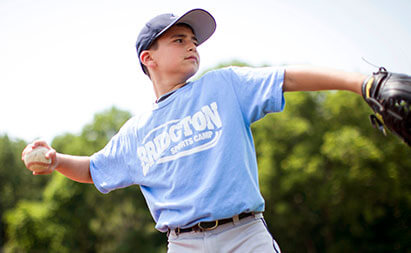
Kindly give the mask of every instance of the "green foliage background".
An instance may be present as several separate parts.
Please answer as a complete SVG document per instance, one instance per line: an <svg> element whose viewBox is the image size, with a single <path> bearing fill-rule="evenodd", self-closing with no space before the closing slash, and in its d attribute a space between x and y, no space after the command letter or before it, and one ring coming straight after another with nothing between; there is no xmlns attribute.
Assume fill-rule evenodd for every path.
<svg viewBox="0 0 411 253"><path fill-rule="evenodd" d="M411 187L410 183L411 149L392 135L385 137L372 127L366 119L370 111L360 96L346 92L317 92L307 93L286 93L286 107L284 112L267 116L253 125L253 130L258 158L261 190L266 200L265 218L271 231L284 252L411 252L410 212L411 208ZM0 139L0 251L9 252L166 252L166 236L154 230L154 224L138 186L134 186L118 190L106 195L99 193L93 185L76 183L57 173L50 176L32 176L20 159L21 153L26 144L23 140L12 140L4 134ZM131 115L113 107L106 111L96 114L93 121L84 127L80 135L68 134L57 136L51 145L59 152L77 155L90 155L102 148ZM236 65L246 65L237 61Z"/></svg>

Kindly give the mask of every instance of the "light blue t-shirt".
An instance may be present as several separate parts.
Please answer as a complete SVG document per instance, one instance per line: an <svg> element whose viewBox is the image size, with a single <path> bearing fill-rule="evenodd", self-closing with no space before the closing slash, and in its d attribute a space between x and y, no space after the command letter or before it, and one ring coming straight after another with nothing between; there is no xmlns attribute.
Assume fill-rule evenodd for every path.
<svg viewBox="0 0 411 253"><path fill-rule="evenodd" d="M91 175L95 185L100 192L107 193L112 190L133 185L139 185L154 219L158 230L164 232L168 229L189 227L201 221L209 221L226 218L245 212L264 212L264 201L259 190L257 162L250 125L268 113L281 111L284 107L283 84L285 70L274 68L250 68L230 67L209 72L198 80L189 83L176 91L168 98L157 104L147 113L131 118L109 142L106 147L92 156L90 166Z"/></svg>

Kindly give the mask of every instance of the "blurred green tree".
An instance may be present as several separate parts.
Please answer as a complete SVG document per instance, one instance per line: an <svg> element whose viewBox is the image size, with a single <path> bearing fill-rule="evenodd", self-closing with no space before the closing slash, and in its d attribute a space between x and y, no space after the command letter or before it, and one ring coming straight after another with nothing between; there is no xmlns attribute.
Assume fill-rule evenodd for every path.
<svg viewBox="0 0 411 253"><path fill-rule="evenodd" d="M41 200L31 201L22 200L16 208L9 210L5 216L5 219L9 225L8 231L9 239L6 246L6 252L33 252L37 251L64 252L136 252L152 252L160 250L164 244L164 237L155 231L154 225L138 187L131 187L105 195L100 194L92 185L76 183L55 172L42 195L40 190ZM90 155L104 147L107 142L119 129L131 115L127 112L112 108L102 113L96 114L92 123L85 126L80 135L67 134L54 138L52 145L58 152L76 155Z"/></svg>
<svg viewBox="0 0 411 253"><path fill-rule="evenodd" d="M30 176L31 172L26 169L21 159L21 153L26 144L23 140L12 140L6 135L0 136L0 250L7 240L6 233L6 226L3 215L9 209L14 208L20 199L35 200L39 200L40 197L37 193L43 190L47 181L47 179L43 177L34 177Z"/></svg>
<svg viewBox="0 0 411 253"><path fill-rule="evenodd" d="M286 93L287 104L284 112L270 115L253 125L253 130L259 164L261 189L266 200L266 217L271 230L285 252L406 252L410 247L411 234L409 229L411 205L409 171L411 167L411 155L410 148L392 135L385 137L372 127L366 119L370 111L360 96L346 92L326 92L308 93Z"/></svg>

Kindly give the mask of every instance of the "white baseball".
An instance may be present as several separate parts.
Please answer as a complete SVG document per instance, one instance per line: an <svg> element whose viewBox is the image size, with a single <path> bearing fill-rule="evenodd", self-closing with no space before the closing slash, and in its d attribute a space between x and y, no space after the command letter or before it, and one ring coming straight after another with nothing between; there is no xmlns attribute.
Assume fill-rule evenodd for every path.
<svg viewBox="0 0 411 253"><path fill-rule="evenodd" d="M50 150L45 147L39 146L41 147L37 147L34 149L25 154L24 158L24 162L27 168L32 171L37 172L47 170L49 166L51 163L51 159L48 159L45 157L46 153Z"/></svg>

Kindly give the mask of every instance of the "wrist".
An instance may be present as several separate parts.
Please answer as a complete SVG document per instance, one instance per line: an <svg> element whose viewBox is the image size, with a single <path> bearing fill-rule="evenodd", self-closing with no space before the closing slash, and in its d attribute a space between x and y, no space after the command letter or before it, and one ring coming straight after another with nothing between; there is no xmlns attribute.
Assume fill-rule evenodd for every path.
<svg viewBox="0 0 411 253"><path fill-rule="evenodd" d="M58 172L61 166L61 162L62 158L61 159L62 154L56 152L54 156L54 160L52 164L52 170L57 170Z"/></svg>
<svg viewBox="0 0 411 253"><path fill-rule="evenodd" d="M369 80L369 76L362 74L357 74L353 80L353 85L351 85L351 89L350 90L360 95L363 95L363 91L364 83L368 81Z"/></svg>

